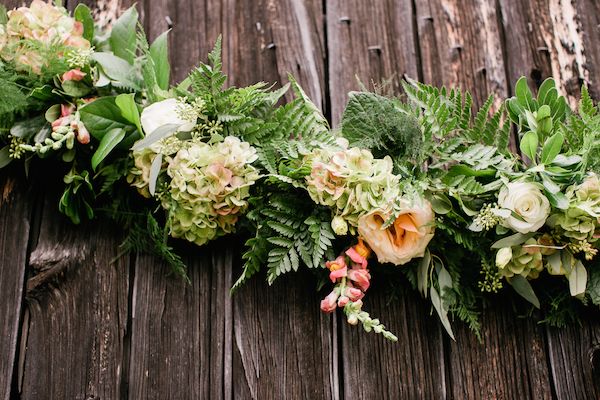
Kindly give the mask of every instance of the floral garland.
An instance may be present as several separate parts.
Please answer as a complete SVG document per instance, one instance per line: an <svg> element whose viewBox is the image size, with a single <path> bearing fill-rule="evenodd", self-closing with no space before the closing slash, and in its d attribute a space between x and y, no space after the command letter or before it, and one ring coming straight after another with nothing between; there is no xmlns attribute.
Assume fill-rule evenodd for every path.
<svg viewBox="0 0 600 400"><path fill-rule="evenodd" d="M0 168L18 160L28 167L37 157L66 169L59 209L75 223L101 215L127 227L128 234L122 249L149 252L159 256L185 277L185 265L169 244L168 236L203 245L221 236L240 231L249 236L243 256L244 270L234 289L265 267L270 284L279 276L305 266L319 273L326 267L334 289L320 303L324 313L342 308L348 321L397 341L395 336L363 310L362 300L370 285L369 256L381 263L401 266L410 283L430 301L451 337L450 315L460 319L479 332L478 312L489 293L498 293L506 283L533 306L545 310L549 324L560 325L576 318L577 303L600 305L600 267L597 257L600 240L600 113L583 86L578 111L571 110L551 79L544 81L535 98L523 78L516 83L515 95L498 107L491 96L474 116L470 94L454 90L439 89L409 80L404 83L406 99L392 98L369 92L352 92L339 129L334 131L291 76L290 83L277 91L262 83L242 88L225 87L226 77L221 71L220 38L205 64L200 64L179 86L171 86L166 33L149 44L139 26L136 8L128 9L108 32L99 32L86 5L79 5L71 17L64 8L36 0L28 7L0 11L0 141ZM521 156L508 151L511 132L517 132ZM282 106L277 103L291 87L296 99Z"/></svg>

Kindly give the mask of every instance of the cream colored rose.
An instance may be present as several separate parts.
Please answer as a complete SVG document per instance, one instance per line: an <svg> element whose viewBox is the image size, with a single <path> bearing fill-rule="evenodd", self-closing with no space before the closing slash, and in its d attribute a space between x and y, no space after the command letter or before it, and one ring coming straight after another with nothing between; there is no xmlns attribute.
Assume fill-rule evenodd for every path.
<svg viewBox="0 0 600 400"><path fill-rule="evenodd" d="M152 104L144 109L141 115L141 125L146 135L148 135L155 131L159 127L170 124L179 125L178 131L189 131L193 129L196 121L187 120L182 118L179 113L182 104L179 100L171 98L158 102Z"/></svg>
<svg viewBox="0 0 600 400"><path fill-rule="evenodd" d="M527 182L512 182L501 188L498 198L498 204L500 208L508 209L517 216L512 215L504 220L503 225L517 232L524 234L536 231L543 226L550 213L550 205L548 200L541 191L535 184Z"/></svg>
<svg viewBox="0 0 600 400"><path fill-rule="evenodd" d="M368 244L377 256L379 262L383 263L388 262L397 265L405 264L414 258L423 257L428 244L433 237L435 215L429 202L423 201L419 204L410 204L406 201L402 201L404 207L402 212L386 230L381 228L389 217L389 213L379 210L374 211L359 219L358 230L359 234Z"/></svg>

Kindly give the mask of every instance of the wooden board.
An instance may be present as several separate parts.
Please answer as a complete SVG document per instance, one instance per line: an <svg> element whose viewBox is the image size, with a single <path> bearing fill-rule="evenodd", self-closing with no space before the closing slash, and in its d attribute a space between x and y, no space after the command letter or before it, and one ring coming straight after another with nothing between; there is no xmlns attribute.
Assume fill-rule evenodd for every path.
<svg viewBox="0 0 600 400"><path fill-rule="evenodd" d="M32 204L32 190L27 190L27 183L23 173L19 173L12 168L0 177L0 241L0 292L2 296L0 303L0 360L0 399L9 399L13 380L13 372L16 371L15 364L19 332L19 323L21 318L24 280L30 229L30 216Z"/></svg>
<svg viewBox="0 0 600 400"><path fill-rule="evenodd" d="M227 372L231 367L231 302L228 296L228 290L231 284L231 255L219 247L198 249L187 246L190 285L178 276L165 277L170 271L150 256L139 256L136 265L132 301L131 350L129 360L129 399L162 399L166 398L189 399L206 398L217 399L228 398L229 383L223 382Z"/></svg>
<svg viewBox="0 0 600 400"><path fill-rule="evenodd" d="M23 324L19 365L23 365L19 380L23 399L90 398L119 398L122 389L124 360L124 342L128 319L129 257L123 257L113 262L121 234L104 223L89 224L75 227L56 211L58 198L55 191L50 191L44 206L39 236L29 260L32 271L27 281L26 314Z"/></svg>
<svg viewBox="0 0 600 400"><path fill-rule="evenodd" d="M0 398L222 398L400 399L409 398L600 399L600 318L595 313L579 327L558 330L536 325L536 319L519 319L512 308L498 303L483 313L483 344L457 320L453 325L458 341L452 342L445 334L428 302L409 289L399 273L390 278L377 267L364 307L400 337L396 345L347 324L342 317L319 314L314 275L306 272L283 278L270 288L259 275L231 298L228 289L241 271L240 241L227 238L205 248L182 246L190 266L190 285L175 277L165 277L166 267L150 256L134 255L109 263L118 252L119 229L100 224L74 227L57 212L56 195L48 194L40 212L29 218L34 200L24 188L3 177L0 207L2 263L0 267L0 289L5 295L0 303L0 351L4 362L0 382ZM169 27L174 81L179 81L207 54L219 34L223 33L223 58L230 85L247 85L261 80L283 84L291 71L336 127L350 90L360 89L356 77L368 86L387 80L386 93L400 93L400 79L405 75L435 84L458 85L472 92L480 105L486 94L509 95L517 78L524 73L534 85L553 73L563 82L562 89L573 99L582 80L589 83L593 95L600 96L600 4L594 0L499 0L495 2L476 0L376 0L369 2L357 0L143 0L137 4L150 40ZM85 0L95 11L101 25L109 25L131 0ZM384 288L397 287L395 298ZM72 10L78 2L69 0L67 6ZM28 259L31 270L24 281ZM9 7L23 2L10 0Z"/></svg>
<svg viewBox="0 0 600 400"><path fill-rule="evenodd" d="M368 87L386 80L389 92L400 93L400 83L404 75L417 79L421 77L418 68L418 51L414 34L415 26L412 9L411 0L402 0L398 1L388 0L363 1L359 0L331 0L326 2L329 87L331 102L331 119L334 126L338 125L347 100L347 93L352 90L360 90L359 81Z"/></svg>

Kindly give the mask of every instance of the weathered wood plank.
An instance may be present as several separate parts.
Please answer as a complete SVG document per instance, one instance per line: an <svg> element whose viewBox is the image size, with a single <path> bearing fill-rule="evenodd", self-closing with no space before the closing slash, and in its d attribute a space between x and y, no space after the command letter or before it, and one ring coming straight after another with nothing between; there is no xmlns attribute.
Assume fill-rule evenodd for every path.
<svg viewBox="0 0 600 400"><path fill-rule="evenodd" d="M493 1L479 0L415 0L419 42L423 74L423 81L437 86L450 85L471 91L475 105L481 105L491 93L495 95L497 103L508 94L506 74L502 50L503 46L496 8Z"/></svg>
<svg viewBox="0 0 600 400"><path fill-rule="evenodd" d="M448 349L450 379L453 399L487 399L552 399L552 383L548 369L544 328L529 319L518 318L514 309L507 303L501 304L497 303L485 310L481 317L482 327L482 342L478 341L475 335L464 324L454 323L456 342L449 342ZM511 296L507 292L503 296Z"/></svg>
<svg viewBox="0 0 600 400"><path fill-rule="evenodd" d="M21 394L23 399L78 398L119 398L121 389L123 366L123 346L128 316L129 258L124 257L112 262L116 252L120 234L103 223L87 224L76 228L56 211L58 195L51 189L44 207L38 242L30 257L31 275L27 281L27 317L24 322L20 365L23 364Z"/></svg>
<svg viewBox="0 0 600 400"><path fill-rule="evenodd" d="M415 293L404 283L390 283L400 282L403 278L396 272L393 278L384 279L375 277L373 283L364 300L364 309L370 313L373 318L378 318L391 331L398 336L398 343L392 343L373 333L365 333L361 327L350 326L341 317L343 346L341 347L344 399L443 399L447 398L446 363L444 357L443 333L435 316L431 316L429 310L430 306L424 301L417 298ZM397 285L397 297L385 293L390 284ZM371 275L377 273L376 268Z"/></svg>
<svg viewBox="0 0 600 400"><path fill-rule="evenodd" d="M356 77L367 86L372 82L379 83L384 80L389 82L391 92L400 93L400 81L405 74L415 79L420 78L417 61L418 57L415 39L413 32L416 28L413 20L411 0L379 0L366 2L359 0L330 0L326 2L327 26L327 39L330 95L331 99L331 119L334 126L339 123L343 109L347 101L347 92L360 89Z"/></svg>
<svg viewBox="0 0 600 400"><path fill-rule="evenodd" d="M580 29L578 32L582 37L582 41L583 53L585 56L583 68L584 72L584 79L589 86L590 93L596 100L600 99L600 2L593 0L576 0L577 10L575 17L580 23Z"/></svg>
<svg viewBox="0 0 600 400"><path fill-rule="evenodd" d="M589 311L582 326L571 326L560 329L549 328L547 334L550 367L557 400L578 399L600 399L600 312L596 309Z"/></svg>
<svg viewBox="0 0 600 400"><path fill-rule="evenodd" d="M163 399L168 398L187 399L206 398L217 399L228 398L229 383L225 383L226 372L231 368L230 350L231 336L231 302L228 291L231 284L231 253L218 246L200 249L193 248L190 244L187 248L190 285L178 276L167 277L169 269L150 256L140 256L136 264L132 306L132 331L129 381L129 399Z"/></svg>
<svg viewBox="0 0 600 400"><path fill-rule="evenodd" d="M305 271L293 276L282 276L271 288L263 281L254 282L243 287L234 295L234 330L233 377L234 399L339 399L336 365L337 359L336 338L333 331L331 317L327 315L320 315L319 300L315 291L315 278Z"/></svg>
<svg viewBox="0 0 600 400"><path fill-rule="evenodd" d="M516 0L500 0L502 20L508 45L506 49L507 70L510 82L514 84L520 76L526 76L532 86L539 86L546 77L554 77L561 92L568 97L572 106L576 105L580 92L580 86L584 81L590 84L592 92L597 95L600 89L600 71L595 63L600 59L598 32L598 3L592 1L548 0L535 0L524 2Z"/></svg>
<svg viewBox="0 0 600 400"><path fill-rule="evenodd" d="M0 303L0 360L0 399L9 399L11 392L11 385L15 368L19 323L21 316L23 290L30 225L29 219L32 204L31 197L31 190L27 190L24 174L13 171L4 170L0 179L0 239L0 292L2 296Z"/></svg>

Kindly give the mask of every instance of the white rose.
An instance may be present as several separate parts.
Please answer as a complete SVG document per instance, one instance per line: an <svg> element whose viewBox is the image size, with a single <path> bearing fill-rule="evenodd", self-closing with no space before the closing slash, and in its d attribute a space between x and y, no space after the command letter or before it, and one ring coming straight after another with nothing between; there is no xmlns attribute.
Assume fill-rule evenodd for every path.
<svg viewBox="0 0 600 400"><path fill-rule="evenodd" d="M501 188L498 198L498 203L499 207L509 210L518 216L512 215L505 219L503 225L517 232L524 234L536 231L543 226L550 213L550 205L548 200L541 191L535 184L527 182L512 182Z"/></svg>
<svg viewBox="0 0 600 400"><path fill-rule="evenodd" d="M146 135L150 134L160 127L165 125L172 124L179 125L178 131L189 131L193 129L196 121L191 121L188 119L182 119L179 114L179 110L182 104L179 100L171 98L158 102L152 104L144 109L141 115L141 125Z"/></svg>

